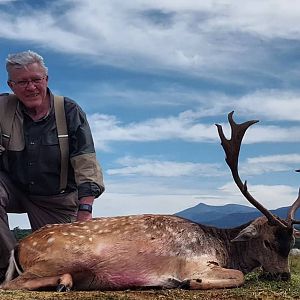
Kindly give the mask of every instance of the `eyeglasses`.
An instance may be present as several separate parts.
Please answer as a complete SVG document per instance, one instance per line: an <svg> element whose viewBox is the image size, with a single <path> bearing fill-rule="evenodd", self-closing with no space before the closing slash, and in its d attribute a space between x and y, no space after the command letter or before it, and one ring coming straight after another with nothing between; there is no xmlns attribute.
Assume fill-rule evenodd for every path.
<svg viewBox="0 0 300 300"><path fill-rule="evenodd" d="M26 88L29 84L29 83L33 83L34 85L38 85L42 83L43 81L47 76L43 76L43 77L34 78L30 80L23 80L17 81L9 80L9 82L13 83L15 85L22 88Z"/></svg>

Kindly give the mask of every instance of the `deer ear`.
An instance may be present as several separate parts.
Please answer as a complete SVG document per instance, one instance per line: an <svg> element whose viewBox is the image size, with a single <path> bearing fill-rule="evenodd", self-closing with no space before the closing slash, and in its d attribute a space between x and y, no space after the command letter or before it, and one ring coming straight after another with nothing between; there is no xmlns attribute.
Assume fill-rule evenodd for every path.
<svg viewBox="0 0 300 300"><path fill-rule="evenodd" d="M243 229L231 242L234 242L247 241L254 238L258 236L259 233L258 232L256 227L252 224L250 224L250 225Z"/></svg>

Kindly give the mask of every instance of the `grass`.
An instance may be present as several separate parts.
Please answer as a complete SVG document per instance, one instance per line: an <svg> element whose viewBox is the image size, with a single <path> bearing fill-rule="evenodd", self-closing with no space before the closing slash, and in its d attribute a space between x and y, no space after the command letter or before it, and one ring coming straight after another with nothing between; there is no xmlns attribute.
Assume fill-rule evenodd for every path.
<svg viewBox="0 0 300 300"><path fill-rule="evenodd" d="M300 256L292 256L290 260L292 275L291 280L287 282L279 281L270 281L260 280L258 272L253 272L247 275L245 279L245 284L239 288L202 291L174 290L152 290L134 291L110 292L71 292L67 293L45 292L2 291L0 291L0 300L22 300L26 299L37 300L73 300L77 299L84 300L163 300L205 300L224 299L233 300L237 299L250 300L270 300L274 299L283 300L300 299Z"/></svg>

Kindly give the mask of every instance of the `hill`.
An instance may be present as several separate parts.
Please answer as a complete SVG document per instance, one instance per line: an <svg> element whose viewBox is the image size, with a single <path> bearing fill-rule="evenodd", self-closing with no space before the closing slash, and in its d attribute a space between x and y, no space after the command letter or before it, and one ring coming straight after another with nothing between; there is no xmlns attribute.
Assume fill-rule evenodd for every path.
<svg viewBox="0 0 300 300"><path fill-rule="evenodd" d="M218 227L222 228L226 228L235 227L248 222L262 215L256 208L243 205L232 204L228 204L223 206L213 206L202 203L177 213L175 215L189 219L196 222L204 224ZM272 213L284 219L286 218L289 207L282 207L275 210L271 210ZM296 218L300 220L300 209L296 214Z"/></svg>

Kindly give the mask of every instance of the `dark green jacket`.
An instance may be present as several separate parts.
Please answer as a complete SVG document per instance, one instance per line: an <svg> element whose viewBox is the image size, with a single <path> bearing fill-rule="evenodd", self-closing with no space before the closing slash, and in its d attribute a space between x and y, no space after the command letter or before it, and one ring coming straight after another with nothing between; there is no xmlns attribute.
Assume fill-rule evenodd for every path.
<svg viewBox="0 0 300 300"><path fill-rule="evenodd" d="M36 195L54 195L61 192L59 188L60 182L60 151L57 133L53 102L53 96L49 89L51 104L51 108L49 114L39 121L34 121L26 114L25 109L22 103L18 102L17 109L13 123L13 127L7 148L4 153L7 155L8 169L4 170L20 189L29 194ZM103 175L100 167L97 161L91 131L84 112L73 100L66 97L64 103L69 139L69 159L68 180L66 192L78 190L79 198L92 195L98 197L104 190ZM1 125L1 120L5 118L5 107L8 101L6 96L0 96L0 127ZM3 141L6 137L2 136Z"/></svg>

